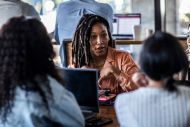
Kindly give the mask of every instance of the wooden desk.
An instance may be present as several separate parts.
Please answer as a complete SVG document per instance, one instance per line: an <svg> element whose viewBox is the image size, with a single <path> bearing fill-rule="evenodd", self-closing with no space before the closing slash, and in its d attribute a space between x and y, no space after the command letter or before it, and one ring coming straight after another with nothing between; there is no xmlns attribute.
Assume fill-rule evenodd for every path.
<svg viewBox="0 0 190 127"><path fill-rule="evenodd" d="M115 40L115 45L141 45L142 43L142 41L140 40ZM182 46L186 51L187 47L186 39L179 39L179 41Z"/></svg>
<svg viewBox="0 0 190 127"><path fill-rule="evenodd" d="M136 45L142 44L142 41L140 40L115 40L115 44L118 45L128 45L132 44L133 46L133 44Z"/></svg>
<svg viewBox="0 0 190 127"><path fill-rule="evenodd" d="M118 127L119 126L117 120L114 108L113 106L100 106L100 113L98 115L101 117L110 118L114 121L113 122L102 127Z"/></svg>

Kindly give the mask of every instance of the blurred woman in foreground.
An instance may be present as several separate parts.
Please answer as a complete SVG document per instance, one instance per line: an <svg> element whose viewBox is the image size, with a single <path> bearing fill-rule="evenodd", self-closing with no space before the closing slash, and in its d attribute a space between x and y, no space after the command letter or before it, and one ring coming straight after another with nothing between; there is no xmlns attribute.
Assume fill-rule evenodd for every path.
<svg viewBox="0 0 190 127"><path fill-rule="evenodd" d="M84 119L81 112L79 107L73 95L63 87L63 81L59 76L55 68L53 61L55 54L49 38L45 28L41 22L36 19L27 19L24 17L16 17L10 19L2 28L0 32L0 89L0 126L7 127L34 127L36 126L33 122L32 116L35 116L39 118L45 117L57 123L61 126L77 126L81 127L84 126Z"/></svg>

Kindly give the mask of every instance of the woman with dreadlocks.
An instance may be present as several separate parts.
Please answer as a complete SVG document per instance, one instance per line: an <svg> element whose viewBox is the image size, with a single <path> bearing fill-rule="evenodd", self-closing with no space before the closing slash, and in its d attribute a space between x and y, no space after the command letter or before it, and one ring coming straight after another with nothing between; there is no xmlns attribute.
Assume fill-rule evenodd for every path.
<svg viewBox="0 0 190 127"><path fill-rule="evenodd" d="M53 126L64 126L80 127L84 126L84 119L81 112L79 107L73 95L63 87L63 81L59 76L54 65L53 60L55 54L52 47L50 39L46 30L42 23L36 19L27 19L23 17L16 17L9 20L2 28L0 32L0 89L0 127L35 127L37 122L38 118L44 118L45 122L43 123L47 124L48 120L54 121L57 124Z"/></svg>
<svg viewBox="0 0 190 127"><path fill-rule="evenodd" d="M137 67L132 58L128 52L121 51L111 48L112 40L108 22L102 17L92 14L85 14L80 20L75 32L73 40L72 49L72 60L74 67L79 68L92 68L100 70L99 88L109 90L113 93L118 94L118 93L130 91L135 89L139 86L134 85L131 79L132 74L138 71Z"/></svg>

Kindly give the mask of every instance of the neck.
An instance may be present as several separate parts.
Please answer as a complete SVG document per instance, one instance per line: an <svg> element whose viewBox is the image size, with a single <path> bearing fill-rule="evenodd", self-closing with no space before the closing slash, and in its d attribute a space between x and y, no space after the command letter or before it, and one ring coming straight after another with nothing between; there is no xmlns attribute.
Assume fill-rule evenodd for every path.
<svg viewBox="0 0 190 127"><path fill-rule="evenodd" d="M162 86L163 82L161 81L157 81L150 79L148 79L148 87L160 88L164 86Z"/></svg>
<svg viewBox="0 0 190 127"><path fill-rule="evenodd" d="M95 62L96 63L98 63L102 61L105 61L106 57L106 55L102 56L94 56L93 59Z"/></svg>
<svg viewBox="0 0 190 127"><path fill-rule="evenodd" d="M106 56L100 56L102 57L99 56L97 57L93 57L92 63L91 63L93 67L97 69L101 69L103 66L105 62Z"/></svg>

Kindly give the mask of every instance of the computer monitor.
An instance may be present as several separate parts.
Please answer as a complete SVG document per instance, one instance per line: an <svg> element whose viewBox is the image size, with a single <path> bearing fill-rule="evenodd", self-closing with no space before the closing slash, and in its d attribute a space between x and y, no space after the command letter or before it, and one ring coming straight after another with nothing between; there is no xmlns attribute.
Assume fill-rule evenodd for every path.
<svg viewBox="0 0 190 127"><path fill-rule="evenodd" d="M74 95L80 107L83 112L87 112L98 113L99 111L98 92L98 71L95 69L81 69L77 68L73 69L69 68L58 68L59 71L62 78L63 78L65 85L64 83L65 88L72 92Z"/></svg>
<svg viewBox="0 0 190 127"><path fill-rule="evenodd" d="M113 25L113 37L116 36L121 36L121 37L123 36L128 37L126 36L130 37L133 37L133 26L136 25L140 25L141 23L141 14L139 13L129 13L125 14L114 14Z"/></svg>

